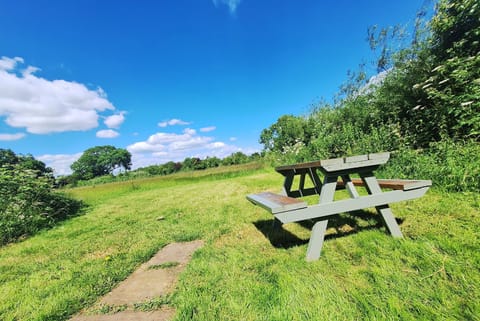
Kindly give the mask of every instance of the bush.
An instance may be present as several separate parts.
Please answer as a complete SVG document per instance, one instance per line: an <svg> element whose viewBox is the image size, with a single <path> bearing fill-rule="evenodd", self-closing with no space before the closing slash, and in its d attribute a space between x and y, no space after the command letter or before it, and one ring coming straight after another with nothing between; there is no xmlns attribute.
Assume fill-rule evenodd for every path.
<svg viewBox="0 0 480 321"><path fill-rule="evenodd" d="M431 143L428 149L422 150L415 150L404 148L392 154L392 158L381 171L380 175L387 178L404 178L431 179L434 186L440 189L451 192L480 192L480 144L474 141L459 142L455 142L451 140L444 140L439 142Z"/></svg>
<svg viewBox="0 0 480 321"><path fill-rule="evenodd" d="M63 194L53 192L52 180L43 176L38 176L37 171L33 170L25 169L17 165L15 166L4 166L0 167L0 244L5 244L9 242L14 241L21 237L31 235L44 228L51 227L57 222L77 213L81 207L81 202L70 198Z"/></svg>

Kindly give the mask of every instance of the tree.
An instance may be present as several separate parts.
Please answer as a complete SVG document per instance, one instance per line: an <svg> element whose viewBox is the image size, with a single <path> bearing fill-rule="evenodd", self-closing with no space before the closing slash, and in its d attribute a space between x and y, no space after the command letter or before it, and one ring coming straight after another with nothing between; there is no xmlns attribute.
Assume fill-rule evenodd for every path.
<svg viewBox="0 0 480 321"><path fill-rule="evenodd" d="M311 132L306 120L304 118L291 115L284 115L279 118L276 123L261 132L260 143L264 145L264 150L270 151L283 152L285 148L300 143L307 144L311 137Z"/></svg>
<svg viewBox="0 0 480 321"><path fill-rule="evenodd" d="M26 155L19 155L15 154L12 150L8 149L0 149L0 167L7 167L12 168L17 165L22 168L26 170L31 170L39 176L43 176L51 178L53 177L53 170L44 163L36 159L30 154Z"/></svg>
<svg viewBox="0 0 480 321"><path fill-rule="evenodd" d="M249 157L245 154L239 151L239 152L232 153L231 155L226 157L222 160L222 164L225 165L236 165L246 163L249 161Z"/></svg>
<svg viewBox="0 0 480 321"><path fill-rule="evenodd" d="M107 145L105 146L97 146L86 150L79 159L72 164L71 168L73 171L73 175L82 180L87 180L92 178L109 174L113 174L114 170L121 168L128 170L131 168L131 155L127 150Z"/></svg>

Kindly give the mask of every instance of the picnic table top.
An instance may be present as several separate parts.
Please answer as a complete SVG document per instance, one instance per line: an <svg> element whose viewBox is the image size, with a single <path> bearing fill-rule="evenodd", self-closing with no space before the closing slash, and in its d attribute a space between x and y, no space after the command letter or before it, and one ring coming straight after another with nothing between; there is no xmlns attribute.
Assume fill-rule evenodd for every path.
<svg viewBox="0 0 480 321"><path fill-rule="evenodd" d="M368 167L381 165L387 162L390 156L390 152L385 152L381 153L376 153L347 157L328 159L309 162L280 166L275 168L276 171L282 174L289 174L293 172L311 169L319 169L327 173L332 172L346 170L353 170Z"/></svg>

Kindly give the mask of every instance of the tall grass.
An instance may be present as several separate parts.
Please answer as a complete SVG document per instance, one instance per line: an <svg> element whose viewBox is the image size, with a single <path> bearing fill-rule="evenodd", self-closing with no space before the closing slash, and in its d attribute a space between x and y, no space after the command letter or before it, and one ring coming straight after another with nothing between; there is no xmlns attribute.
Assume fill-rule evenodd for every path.
<svg viewBox="0 0 480 321"><path fill-rule="evenodd" d="M448 192L469 192L480 193L480 144L474 141L460 142L454 142L450 140L445 140L437 143L432 143L428 149L424 150L413 150L404 148L393 153L392 158L382 170L381 175L385 177L407 178L430 179L437 188Z"/></svg>

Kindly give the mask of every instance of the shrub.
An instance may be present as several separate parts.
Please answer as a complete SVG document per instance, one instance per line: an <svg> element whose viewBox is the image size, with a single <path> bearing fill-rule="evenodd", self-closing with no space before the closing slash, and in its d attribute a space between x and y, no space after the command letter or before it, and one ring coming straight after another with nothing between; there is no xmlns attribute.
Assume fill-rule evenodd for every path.
<svg viewBox="0 0 480 321"><path fill-rule="evenodd" d="M381 171L380 175L384 177L428 179L432 180L433 185L442 190L453 192L480 192L480 144L475 141L457 142L448 139L439 142L431 143L428 149L422 150L415 150L404 148L399 150L392 154L392 158Z"/></svg>
<svg viewBox="0 0 480 321"><path fill-rule="evenodd" d="M0 167L0 244L5 244L21 237L31 235L43 228L51 227L57 222L77 213L81 207L81 202L70 198L63 194L53 192L52 180L43 176L38 176L38 173L34 170L25 169L17 165L15 166L4 166Z"/></svg>

